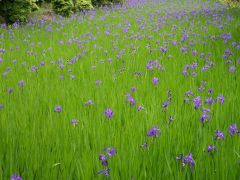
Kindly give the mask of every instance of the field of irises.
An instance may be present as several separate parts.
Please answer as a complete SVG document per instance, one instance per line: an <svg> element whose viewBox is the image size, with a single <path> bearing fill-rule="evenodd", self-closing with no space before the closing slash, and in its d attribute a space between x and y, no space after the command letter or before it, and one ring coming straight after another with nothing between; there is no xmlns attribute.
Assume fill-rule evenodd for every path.
<svg viewBox="0 0 240 180"><path fill-rule="evenodd" d="M31 19L26 25L16 23L12 26L1 25L0 34L0 179L24 180L97 179L179 179L240 179L240 173L240 70L240 10L227 8L220 4L212 2L178 1L132 1L123 6L99 9L85 14L73 16L69 18L53 17L52 21Z"/></svg>

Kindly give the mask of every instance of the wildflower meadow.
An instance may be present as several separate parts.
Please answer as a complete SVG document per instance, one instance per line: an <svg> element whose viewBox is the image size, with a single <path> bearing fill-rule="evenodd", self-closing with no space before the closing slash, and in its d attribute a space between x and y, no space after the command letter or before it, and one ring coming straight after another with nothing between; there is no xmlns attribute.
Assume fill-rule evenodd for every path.
<svg viewBox="0 0 240 180"><path fill-rule="evenodd" d="M54 16L49 20L30 18L26 24L18 22L11 25L1 24L0 31L0 180L63 180L120 179L125 180L158 179L209 179L240 180L240 174L240 10L236 8L230 9L217 1L171 0L130 0L120 5L108 6L73 15L69 17Z"/></svg>

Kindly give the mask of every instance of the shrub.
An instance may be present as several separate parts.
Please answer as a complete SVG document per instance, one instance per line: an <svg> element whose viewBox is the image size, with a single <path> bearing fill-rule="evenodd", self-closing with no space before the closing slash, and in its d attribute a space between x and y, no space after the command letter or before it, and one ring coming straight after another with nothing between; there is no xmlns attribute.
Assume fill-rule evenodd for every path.
<svg viewBox="0 0 240 180"><path fill-rule="evenodd" d="M37 4L37 1L39 0L32 0L30 1L31 7L31 11L37 11L39 8Z"/></svg>
<svg viewBox="0 0 240 180"><path fill-rule="evenodd" d="M240 8L240 0L220 0L222 3L227 5L232 8Z"/></svg>
<svg viewBox="0 0 240 180"><path fill-rule="evenodd" d="M51 3L53 1L51 0L35 0L37 5L41 5L40 6L45 2L46 3Z"/></svg>
<svg viewBox="0 0 240 180"><path fill-rule="evenodd" d="M77 0L76 5L77 6L75 6L77 11L89 10L93 9L93 7L91 3L91 1L85 0Z"/></svg>
<svg viewBox="0 0 240 180"><path fill-rule="evenodd" d="M95 6L103 6L115 4L121 4L126 0L92 0L92 4Z"/></svg>
<svg viewBox="0 0 240 180"><path fill-rule="evenodd" d="M105 0L92 0L92 4L95 6L100 6L98 5L104 4Z"/></svg>
<svg viewBox="0 0 240 180"><path fill-rule="evenodd" d="M1 0L0 3L0 16L2 16L7 23L13 23L17 21L21 21L22 22L27 21L29 15L32 9L32 6L36 3L33 3L29 0Z"/></svg>
<svg viewBox="0 0 240 180"><path fill-rule="evenodd" d="M72 13L73 5L71 0L52 0L53 10L55 13L60 15L63 16L67 17L71 15Z"/></svg>

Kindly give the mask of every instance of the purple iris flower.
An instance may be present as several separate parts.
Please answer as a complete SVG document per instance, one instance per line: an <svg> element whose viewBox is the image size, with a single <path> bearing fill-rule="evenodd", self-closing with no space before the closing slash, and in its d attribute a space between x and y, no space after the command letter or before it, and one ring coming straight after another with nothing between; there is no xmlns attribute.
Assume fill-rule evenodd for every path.
<svg viewBox="0 0 240 180"><path fill-rule="evenodd" d="M54 112L58 112L58 113L62 112L62 107L60 105L56 105L54 109Z"/></svg>
<svg viewBox="0 0 240 180"><path fill-rule="evenodd" d="M194 69L198 66L198 64L194 62L191 64L191 68Z"/></svg>
<svg viewBox="0 0 240 180"><path fill-rule="evenodd" d="M213 93L213 89L209 88L211 89L208 89L208 93L210 94Z"/></svg>
<svg viewBox="0 0 240 180"><path fill-rule="evenodd" d="M38 69L38 67L34 65L34 66L31 67L32 72L36 72Z"/></svg>
<svg viewBox="0 0 240 180"><path fill-rule="evenodd" d="M75 126L79 123L79 121L75 119L72 119L71 122L72 125Z"/></svg>
<svg viewBox="0 0 240 180"><path fill-rule="evenodd" d="M200 119L200 122L204 123L208 121L209 120L209 116L205 113L203 113Z"/></svg>
<svg viewBox="0 0 240 180"><path fill-rule="evenodd" d="M195 56L199 53L195 50L192 52L193 56Z"/></svg>
<svg viewBox="0 0 240 180"><path fill-rule="evenodd" d="M115 155L116 153L116 149L114 148L108 148L107 153L108 156L111 157Z"/></svg>
<svg viewBox="0 0 240 180"><path fill-rule="evenodd" d="M0 109L3 109L4 107L4 105L2 104L0 104Z"/></svg>
<svg viewBox="0 0 240 180"><path fill-rule="evenodd" d="M25 83L24 84L24 80L20 80L18 84L18 86L23 87Z"/></svg>
<svg viewBox="0 0 240 180"><path fill-rule="evenodd" d="M13 88L7 88L7 92L10 93L14 92L13 91Z"/></svg>
<svg viewBox="0 0 240 180"><path fill-rule="evenodd" d="M11 176L10 180L22 180L22 177L16 174L15 174Z"/></svg>
<svg viewBox="0 0 240 180"><path fill-rule="evenodd" d="M189 90L185 92L185 94L188 98L189 97L193 95L193 92L190 90Z"/></svg>
<svg viewBox="0 0 240 180"><path fill-rule="evenodd" d="M102 81L100 80L96 80L95 84L96 82L96 85L101 85Z"/></svg>
<svg viewBox="0 0 240 180"><path fill-rule="evenodd" d="M159 79L156 77L155 76L152 80L153 84L156 85L159 83Z"/></svg>
<svg viewBox="0 0 240 180"><path fill-rule="evenodd" d="M195 162L192 156L192 153L189 153L188 155L183 158L183 163L182 164L183 166L188 165L192 168L195 166Z"/></svg>
<svg viewBox="0 0 240 180"><path fill-rule="evenodd" d="M181 161L183 160L183 154L181 152L176 158L176 160Z"/></svg>
<svg viewBox="0 0 240 180"><path fill-rule="evenodd" d="M197 109L198 109L198 106L199 108L202 104L201 105L201 100L200 96L197 96L197 97L193 99L194 104L194 108Z"/></svg>
<svg viewBox="0 0 240 180"><path fill-rule="evenodd" d="M92 100L87 100L85 104L85 106L89 106L93 105L93 104Z"/></svg>
<svg viewBox="0 0 240 180"><path fill-rule="evenodd" d="M234 54L228 49L226 49L224 54L228 56L230 56Z"/></svg>
<svg viewBox="0 0 240 180"><path fill-rule="evenodd" d="M233 136L235 134L240 133L240 132L236 124L233 124L229 126L228 131L231 136Z"/></svg>
<svg viewBox="0 0 240 180"><path fill-rule="evenodd" d="M108 165L107 161L107 157L103 154L100 154L99 156L99 160L103 162L102 163L103 166L107 166Z"/></svg>
<svg viewBox="0 0 240 180"><path fill-rule="evenodd" d="M65 66L62 64L60 64L59 67L61 69L63 69Z"/></svg>
<svg viewBox="0 0 240 180"><path fill-rule="evenodd" d="M135 106L135 102L133 97L129 94L127 94L128 100L131 105L131 106Z"/></svg>
<svg viewBox="0 0 240 180"><path fill-rule="evenodd" d="M224 96L223 95L219 95L217 98L220 102L222 105L225 101Z"/></svg>
<svg viewBox="0 0 240 180"><path fill-rule="evenodd" d="M131 90L131 92L133 92L137 90L137 88L136 87L132 87Z"/></svg>
<svg viewBox="0 0 240 180"><path fill-rule="evenodd" d="M107 108L104 112L104 116L105 116L109 119L111 119L114 114L111 108Z"/></svg>
<svg viewBox="0 0 240 180"><path fill-rule="evenodd" d="M188 39L189 38L188 34L183 34L182 39L181 37L181 41L184 41Z"/></svg>
<svg viewBox="0 0 240 180"><path fill-rule="evenodd" d="M110 169L109 168L105 168L107 169L101 170L96 174L102 174L108 177L109 175L110 177L110 172L109 174Z"/></svg>
<svg viewBox="0 0 240 180"><path fill-rule="evenodd" d="M198 91L204 91L205 89L205 87L201 85L198 89Z"/></svg>
<svg viewBox="0 0 240 180"><path fill-rule="evenodd" d="M215 145L210 144L209 146L208 144L207 151L208 153L212 153L217 151L217 149Z"/></svg>
<svg viewBox="0 0 240 180"><path fill-rule="evenodd" d="M215 132L215 138L218 139L224 139L224 133L218 130L216 131Z"/></svg>
<svg viewBox="0 0 240 180"><path fill-rule="evenodd" d="M5 49L0 48L0 53L4 53L5 51Z"/></svg>
<svg viewBox="0 0 240 180"><path fill-rule="evenodd" d="M196 72L192 72L191 75L192 77L196 77L197 75L197 73Z"/></svg>
<svg viewBox="0 0 240 180"><path fill-rule="evenodd" d="M166 110L167 108L170 103L171 102L163 102L162 105L163 110Z"/></svg>
<svg viewBox="0 0 240 180"><path fill-rule="evenodd" d="M108 168L105 170L104 170L103 174L108 177L109 176L111 175L109 173L110 169Z"/></svg>
<svg viewBox="0 0 240 180"><path fill-rule="evenodd" d="M146 141L140 146L145 149L149 146L148 145Z"/></svg>
<svg viewBox="0 0 240 180"><path fill-rule="evenodd" d="M229 69L230 72L235 72L236 70L235 66L230 66Z"/></svg>
<svg viewBox="0 0 240 180"><path fill-rule="evenodd" d="M177 41L173 40L172 43L172 45L177 46L178 45Z"/></svg>
<svg viewBox="0 0 240 180"><path fill-rule="evenodd" d="M166 53L168 49L168 46L164 47L161 47L160 50L164 53Z"/></svg>
<svg viewBox="0 0 240 180"><path fill-rule="evenodd" d="M150 71L152 71L154 68L152 64L147 64L146 68Z"/></svg>
<svg viewBox="0 0 240 180"><path fill-rule="evenodd" d="M137 111L140 111L145 108L142 106L138 106L137 109Z"/></svg>
<svg viewBox="0 0 240 180"><path fill-rule="evenodd" d="M225 60L226 64L230 64L234 63L230 60L226 60L226 62Z"/></svg>
<svg viewBox="0 0 240 180"><path fill-rule="evenodd" d="M205 104L212 105L214 103L214 99L211 97L209 97L205 99Z"/></svg>
<svg viewBox="0 0 240 180"><path fill-rule="evenodd" d="M148 131L147 136L154 137L158 137L160 134L160 129L156 126L152 128Z"/></svg>
<svg viewBox="0 0 240 180"><path fill-rule="evenodd" d="M44 60L43 62L42 60L40 63L40 66L44 66L45 64Z"/></svg>
<svg viewBox="0 0 240 180"><path fill-rule="evenodd" d="M181 47L180 49L182 53L186 54L188 50L188 49L184 47Z"/></svg>

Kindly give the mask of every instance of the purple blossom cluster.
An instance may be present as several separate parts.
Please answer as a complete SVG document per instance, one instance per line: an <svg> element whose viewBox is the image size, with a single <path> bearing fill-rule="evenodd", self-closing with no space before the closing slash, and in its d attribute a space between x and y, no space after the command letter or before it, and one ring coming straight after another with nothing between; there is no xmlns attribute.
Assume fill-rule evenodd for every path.
<svg viewBox="0 0 240 180"><path fill-rule="evenodd" d="M110 176L110 168L108 166L108 159L112 157L116 154L116 149L113 147L106 147L108 148L104 148L104 152L107 154L101 154L99 155L99 159L101 162L104 168L105 169L100 170L97 174L102 174L106 176Z"/></svg>
<svg viewBox="0 0 240 180"><path fill-rule="evenodd" d="M129 102L131 106L135 106L135 101L133 97L129 94L127 94L128 102Z"/></svg>
<svg viewBox="0 0 240 180"><path fill-rule="evenodd" d="M155 69L163 71L165 69L157 60L151 61L152 60L148 61L147 65L146 66L147 70L152 71Z"/></svg>
<svg viewBox="0 0 240 180"><path fill-rule="evenodd" d="M188 167L194 168L195 166L195 161L194 161L192 153L190 153L185 156L181 155L183 154L178 154L180 155L176 157L176 160L180 161L182 166L183 167L190 166Z"/></svg>
<svg viewBox="0 0 240 180"><path fill-rule="evenodd" d="M107 108L104 112L104 116L108 118L110 120L113 116L114 114L111 108Z"/></svg>
<svg viewBox="0 0 240 180"><path fill-rule="evenodd" d="M152 137L156 137L160 136L160 129L156 126L152 128L148 131L147 136Z"/></svg>

